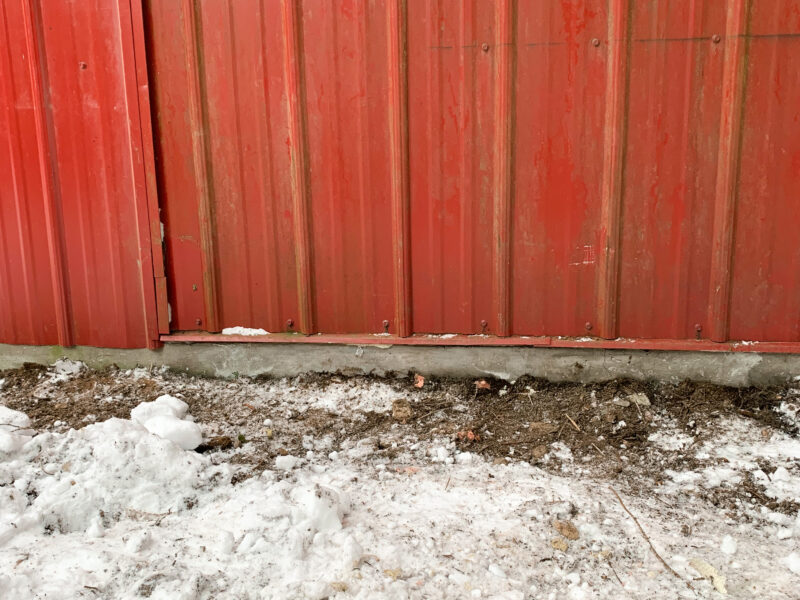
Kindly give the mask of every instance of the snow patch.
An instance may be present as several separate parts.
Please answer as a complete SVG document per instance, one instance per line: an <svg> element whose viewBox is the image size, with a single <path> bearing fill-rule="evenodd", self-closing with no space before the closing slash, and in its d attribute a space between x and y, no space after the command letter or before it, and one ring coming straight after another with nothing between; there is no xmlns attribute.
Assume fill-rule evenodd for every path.
<svg viewBox="0 0 800 600"><path fill-rule="evenodd" d="M254 336L267 335L270 333L264 329L256 328L247 328L239 326L225 328L221 331L223 335L231 335Z"/></svg>
<svg viewBox="0 0 800 600"><path fill-rule="evenodd" d="M4 406L0 405L0 454L10 454L17 451L23 447L35 433L28 429L30 426L30 420L27 415L18 411L10 409Z"/></svg>
<svg viewBox="0 0 800 600"><path fill-rule="evenodd" d="M79 361L74 361L67 359L58 359L53 366L50 381L54 383L66 381L79 374L85 368L85 364Z"/></svg>

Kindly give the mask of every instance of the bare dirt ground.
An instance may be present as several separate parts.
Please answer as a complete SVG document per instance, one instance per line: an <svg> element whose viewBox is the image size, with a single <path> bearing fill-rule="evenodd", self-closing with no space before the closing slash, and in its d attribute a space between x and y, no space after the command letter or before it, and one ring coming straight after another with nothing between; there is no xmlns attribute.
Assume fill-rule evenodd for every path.
<svg viewBox="0 0 800 600"><path fill-rule="evenodd" d="M563 462L557 457L545 458L554 443L560 442L595 475L605 477L609 482L645 495L653 492L648 484L659 484L668 468L677 471L717 465L720 459L698 459L690 450L717 435L714 425L729 417L742 417L761 429L764 440L777 431L797 437L797 423L782 418L777 409L794 395L791 387L757 388L732 388L685 381L679 384L617 380L599 384L556 383L524 377L511 384L491 379L461 381L444 379L426 381L421 388L415 387L413 374L387 378L304 375L292 380L293 392L324 395L336 386L360 390L370 383L381 383L396 391L399 410L408 410L397 419L394 411L336 412L312 406L295 410L282 404L280 395L264 403L264 392L270 389L271 379L216 380L163 371L153 378L111 368L99 371L85 370L61 385L40 385L45 366L31 364L0 374L6 381L5 406L28 414L34 428L64 430L115 417L127 419L133 407L179 389L196 420L214 429L213 443L199 447L200 453L242 446L233 460L242 467L236 478L242 480L270 466L276 455L305 454L304 440L329 438L334 451L369 437L377 440L376 455L394 459L400 452L396 442L410 435L418 442L450 437L459 449L484 456L488 461L525 461L548 470L561 471ZM764 486L747 478L740 486L701 492L705 499L722 508L735 510L746 504L794 515L800 507L796 501L777 501L764 495ZM692 440L690 444L669 450L649 438L662 431L666 422L671 436ZM776 469L765 458L761 468L768 476ZM626 399L643 394L649 406Z"/></svg>
<svg viewBox="0 0 800 600"><path fill-rule="evenodd" d="M0 404L29 415L34 431L62 434L113 418L128 419L132 408L168 393L187 402L191 416L203 427L204 443L196 450L214 464L231 466L230 485L243 486L274 470L279 456L296 457L310 468L346 458L361 478L377 477L375 469L404 478L422 477L426 469L479 464L488 477L519 465L560 478L572 478L595 490L627 520L627 542L640 548L638 554L595 546L604 571L594 580L581 571L580 582L570 580L565 566L561 586L536 583L534 573L517 588L506 586L503 598L576 597L614 597L612 590L637 597L651 589L648 578L669 579L665 597L711 597L720 592L717 580L682 558L673 559L665 539L678 538L676 544L692 548L696 528L711 537L716 530L709 518L725 523L725 532L742 531L737 562L723 545L724 564L705 547L706 558L728 572L729 590L734 597L800 597L800 577L784 565L766 581L757 580L760 567L741 550L767 537L776 542L774 564L798 546L800 499L798 457L791 455L798 446L798 390L792 386L736 389L695 383L648 383L616 380L601 384L552 383L527 377L514 381L422 379L411 373L385 378L307 375L288 380L248 379L216 380L167 371L77 368L67 376L54 378L47 367L30 365L0 374ZM572 498L567 511L557 514L562 524L544 534L555 559L588 530L568 529L584 508ZM320 597L356 597L357 584L330 585ZM440 588L417 585L394 597L435 597ZM465 587L465 597L479 597L478 577ZM360 597L379 597L386 589L362 587ZM649 525L661 548L659 553L645 531ZM514 558L509 558L498 571L514 570ZM453 471L446 481L444 493L460 472Z"/></svg>

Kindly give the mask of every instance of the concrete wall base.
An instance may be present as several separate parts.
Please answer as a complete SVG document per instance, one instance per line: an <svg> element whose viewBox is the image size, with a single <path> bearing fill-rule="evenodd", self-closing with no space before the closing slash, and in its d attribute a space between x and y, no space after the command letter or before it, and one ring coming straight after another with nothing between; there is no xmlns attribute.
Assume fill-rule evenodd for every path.
<svg viewBox="0 0 800 600"><path fill-rule="evenodd" d="M472 377L494 377L512 380L526 374L556 381L596 382L619 378L646 380L678 381L686 379L740 387L784 384L800 374L800 354L784 354L683 352L515 347L358 346L343 345L230 343L226 344L186 344L168 343L158 351L77 347L0 345L0 370L18 367L27 362L50 364L63 357L81 361L94 368L116 365L122 368L162 366L191 373L218 377L269 375L279 377L309 372L383 375L393 372L401 374L412 372L433 376Z"/></svg>

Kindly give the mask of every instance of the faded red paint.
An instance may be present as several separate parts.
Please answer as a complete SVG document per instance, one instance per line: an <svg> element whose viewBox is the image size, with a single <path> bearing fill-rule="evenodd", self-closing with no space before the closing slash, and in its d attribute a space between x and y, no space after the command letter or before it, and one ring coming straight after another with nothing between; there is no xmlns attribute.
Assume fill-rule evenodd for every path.
<svg viewBox="0 0 800 600"><path fill-rule="evenodd" d="M136 346L155 342L159 332L214 331L236 325L325 335L322 341L366 340L385 331L390 342L437 343L424 334L490 334L453 340L475 343L787 351L800 341L800 47L800 0L679 0L651 3L632 0L352 0L322 3L315 0L143 0L143 27L139 2L113 2L115 15L107 15L93 2L14 0L4 4L0 91L6 101L0 124L8 142L0 150L0 248L0 341ZM166 228L166 271L161 270L158 205ZM45 79L19 53L30 47L39 53ZM151 119L145 65L149 65L156 167L148 134ZM71 21L89 34L78 39L54 23ZM756 347L721 344L742 339L763 342ZM620 341L575 341L582 335ZM165 322L167 291L173 320ZM103 63L103 78L91 68Z"/></svg>
<svg viewBox="0 0 800 600"><path fill-rule="evenodd" d="M139 116L150 111L145 68L134 56L143 50L141 13L127 1L88 0L84 2L7 0L0 5L0 133L3 142L0 157L0 342L118 347L157 346L159 333L156 291L161 246L151 239L157 210L152 165L152 142Z"/></svg>

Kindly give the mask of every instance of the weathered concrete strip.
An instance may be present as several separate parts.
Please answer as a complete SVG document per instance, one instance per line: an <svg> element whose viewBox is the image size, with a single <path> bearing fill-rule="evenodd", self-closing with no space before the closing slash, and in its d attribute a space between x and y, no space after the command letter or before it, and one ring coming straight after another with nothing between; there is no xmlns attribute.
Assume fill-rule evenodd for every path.
<svg viewBox="0 0 800 600"><path fill-rule="evenodd" d="M674 381L686 379L736 386L781 384L800 374L800 355L776 354L641 351L504 347L368 346L292 344L168 344L156 351L141 349L130 350L87 347L30 346L0 345L0 369L19 367L25 362L49 364L62 357L78 360L97 368L115 364L123 369L141 366L166 366L173 369L211 376L256 375L291 376L307 372L340 372L350 374L376 374L416 372L432 376L516 378L525 374L561 381L595 382L619 378Z"/></svg>

